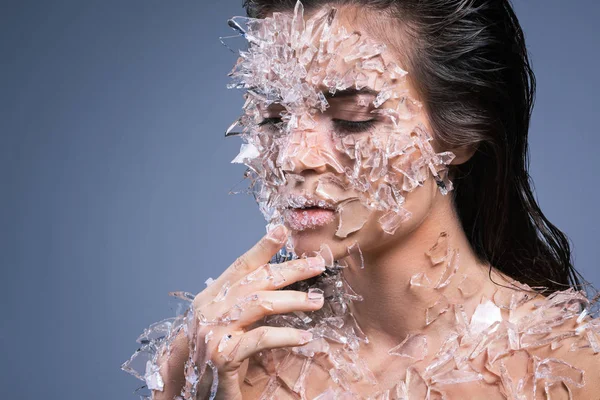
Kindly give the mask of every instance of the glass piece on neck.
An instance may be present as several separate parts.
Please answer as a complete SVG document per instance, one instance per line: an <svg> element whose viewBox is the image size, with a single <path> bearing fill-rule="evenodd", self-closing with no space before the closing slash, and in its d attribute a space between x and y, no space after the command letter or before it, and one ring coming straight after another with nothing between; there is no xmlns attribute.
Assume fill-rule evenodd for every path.
<svg viewBox="0 0 600 400"><path fill-rule="evenodd" d="M398 345L388 350L388 354L396 356L409 358L414 360L419 361L423 360L427 355L428 349L428 344L426 335L415 333L409 333L403 341Z"/></svg>

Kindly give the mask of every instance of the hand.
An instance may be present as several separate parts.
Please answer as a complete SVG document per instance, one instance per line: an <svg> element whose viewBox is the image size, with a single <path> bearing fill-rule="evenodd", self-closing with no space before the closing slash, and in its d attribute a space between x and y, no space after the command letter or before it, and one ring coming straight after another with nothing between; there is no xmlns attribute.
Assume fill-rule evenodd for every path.
<svg viewBox="0 0 600 400"><path fill-rule="evenodd" d="M251 329L251 325L268 315L301 311L314 311L323 307L323 295L317 292L307 293L289 290L276 290L295 282L321 274L325 269L325 260L320 256L299 259L279 264L267 264L287 240L287 232L284 226L278 226L259 241L256 245L227 268L221 276L195 297L192 307L193 315L186 335L183 330L173 341L170 354L159 357L160 370L165 384L162 392L153 391L154 400L171 400L184 390L186 399L200 399L210 398L215 372L218 378L216 399L242 400L240 386L245 374L242 367L244 361L256 353L268 349L303 345L313 339L310 332L292 328L263 326ZM194 366L201 376L196 389L190 381L194 374Z"/></svg>

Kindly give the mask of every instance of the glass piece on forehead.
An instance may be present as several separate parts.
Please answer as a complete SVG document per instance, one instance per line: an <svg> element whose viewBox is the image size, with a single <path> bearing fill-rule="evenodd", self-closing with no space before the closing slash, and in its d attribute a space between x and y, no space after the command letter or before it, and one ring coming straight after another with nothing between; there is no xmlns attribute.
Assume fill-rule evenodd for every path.
<svg viewBox="0 0 600 400"><path fill-rule="evenodd" d="M365 60L379 55L384 52L386 48L386 44L376 44L371 42L367 40L362 43L355 52L349 54L344 57L344 61L348 63L349 62L354 60L361 59Z"/></svg>
<svg viewBox="0 0 600 400"><path fill-rule="evenodd" d="M409 73L403 69L395 63L391 62L387 64L386 69L388 71L390 79L399 79L404 77Z"/></svg>
<svg viewBox="0 0 600 400"><path fill-rule="evenodd" d="M445 268L437 283L434 288L438 289L443 288L449 285L452 279L457 272L459 268L460 255L458 250L454 248L450 253L445 264Z"/></svg>
<svg viewBox="0 0 600 400"><path fill-rule="evenodd" d="M437 240L435 245L425 252L425 255L429 257L433 265L437 265L445 261L447 261L447 257L450 249L449 246L449 236L447 232L441 232Z"/></svg>
<svg viewBox="0 0 600 400"><path fill-rule="evenodd" d="M448 300L445 296L441 295L440 296L435 302L435 303L430 306L426 309L425 321L426 325L429 325L439 318L439 316L443 314L448 311L450 305L449 304Z"/></svg>
<svg viewBox="0 0 600 400"><path fill-rule="evenodd" d="M373 102L373 106L377 108L378 108L384 103L392 97L393 93L392 88L388 87L384 87L378 94L374 101Z"/></svg>
<svg viewBox="0 0 600 400"><path fill-rule="evenodd" d="M230 163L246 163L250 161L259 157L260 156L260 152L253 144L249 143L243 143L240 148L240 152Z"/></svg>
<svg viewBox="0 0 600 400"><path fill-rule="evenodd" d="M428 349L427 337L425 335L413 333L409 333L403 341L398 345L388 350L388 354L395 356L410 358L416 361L420 361L424 359L427 355Z"/></svg>
<svg viewBox="0 0 600 400"><path fill-rule="evenodd" d="M397 104L395 109L398 119L405 120L411 120L419 114L421 110L421 104L415 101L409 97L405 96L401 97Z"/></svg>
<svg viewBox="0 0 600 400"><path fill-rule="evenodd" d="M369 218L370 214L370 209L357 199L350 199L337 205L337 212L339 220L338 227L335 235L341 238L345 238L349 235L361 229Z"/></svg>
<svg viewBox="0 0 600 400"><path fill-rule="evenodd" d="M388 234L393 235L403 222L408 221L413 214L403 208L399 208L398 210L394 211L390 211L385 214L379 218L379 222L384 232Z"/></svg>
<svg viewBox="0 0 600 400"><path fill-rule="evenodd" d="M360 64L359 68L364 71L376 71L382 74L385 70L385 64L383 59L379 54L378 56L368 59L364 61Z"/></svg>
<svg viewBox="0 0 600 400"><path fill-rule="evenodd" d="M299 0L296 4L294 8L294 12L292 21L291 26L291 46L294 48L298 48L301 35L305 28L304 11L304 7L301 1Z"/></svg>
<svg viewBox="0 0 600 400"><path fill-rule="evenodd" d="M557 382L561 381L582 388L585 382L584 379L585 371L574 366L562 360L554 358L545 358L536 363L535 374L535 379L544 379L550 382Z"/></svg>
<svg viewBox="0 0 600 400"><path fill-rule="evenodd" d="M367 75L363 72L358 72L355 77L355 80L354 84L356 89L360 90L364 88L368 85L369 79Z"/></svg>
<svg viewBox="0 0 600 400"><path fill-rule="evenodd" d="M431 379L432 383L440 385L458 384L463 383L479 381L483 381L483 375L477 371L471 370L450 370L450 371L435 375Z"/></svg>

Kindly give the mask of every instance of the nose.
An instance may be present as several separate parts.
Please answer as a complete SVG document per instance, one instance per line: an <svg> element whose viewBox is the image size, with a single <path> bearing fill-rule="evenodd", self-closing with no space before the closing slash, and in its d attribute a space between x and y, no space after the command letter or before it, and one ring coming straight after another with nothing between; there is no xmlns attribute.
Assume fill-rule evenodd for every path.
<svg viewBox="0 0 600 400"><path fill-rule="evenodd" d="M325 133L311 130L295 130L290 133L289 138L281 153L281 163L283 171L299 175L307 171L311 171L320 174L333 170L339 173L343 172L343 168L336 159L329 142L328 137Z"/></svg>

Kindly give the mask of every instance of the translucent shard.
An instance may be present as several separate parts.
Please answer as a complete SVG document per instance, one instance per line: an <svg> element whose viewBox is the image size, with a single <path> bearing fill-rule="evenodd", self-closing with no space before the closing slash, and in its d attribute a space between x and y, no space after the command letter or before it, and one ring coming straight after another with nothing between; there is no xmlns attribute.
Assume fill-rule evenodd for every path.
<svg viewBox="0 0 600 400"><path fill-rule="evenodd" d="M433 285L431 281L428 277L424 272L420 272L418 273L413 275L410 279L410 285L412 286L429 288L433 288Z"/></svg>
<svg viewBox="0 0 600 400"><path fill-rule="evenodd" d="M437 265L447 260L447 257L450 250L449 245L448 239L448 235L446 232L442 232L438 238L436 244L432 247L425 253L430 259L433 265Z"/></svg>
<svg viewBox="0 0 600 400"><path fill-rule="evenodd" d="M434 375L431 379L432 382L439 385L447 385L479 381L483 381L483 375L480 373L471 369L465 370L452 370L436 375Z"/></svg>
<svg viewBox="0 0 600 400"><path fill-rule="evenodd" d="M577 387L581 387L585 384L584 377L585 372L581 369L577 368L562 360L554 358L546 358L536 362L535 377L537 379L544 379L549 382L563 382Z"/></svg>
<svg viewBox="0 0 600 400"><path fill-rule="evenodd" d="M335 234L337 237L344 238L362 228L371 214L371 210L358 199L352 199L347 201L343 202L338 205L337 210L339 221L338 228Z"/></svg>
<svg viewBox="0 0 600 400"><path fill-rule="evenodd" d="M383 215L379 220L379 221L384 232L388 234L393 235L403 222L407 221L413 215L408 211L402 208L395 211L390 211Z"/></svg>
<svg viewBox="0 0 600 400"><path fill-rule="evenodd" d="M427 355L427 338L424 334L409 333L405 339L397 346L393 347L392 349L388 350L388 354L396 356L409 358L416 361L420 361L424 359Z"/></svg>
<svg viewBox="0 0 600 400"><path fill-rule="evenodd" d="M445 296L441 295L436 302L426 309L425 321L426 325L429 325L439 318L440 316L448 311L450 307L448 300Z"/></svg>
<svg viewBox="0 0 600 400"><path fill-rule="evenodd" d="M469 327L471 334L475 335L479 334L494 324L494 323L502 321L502 317L500 308L491 301L488 300L478 305L473 314L471 319L471 323Z"/></svg>

